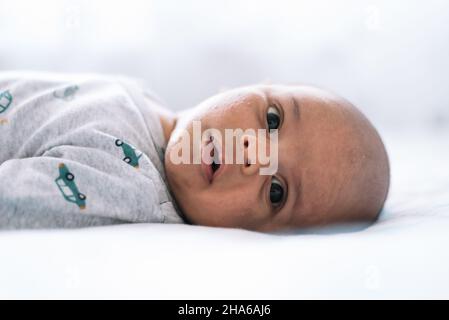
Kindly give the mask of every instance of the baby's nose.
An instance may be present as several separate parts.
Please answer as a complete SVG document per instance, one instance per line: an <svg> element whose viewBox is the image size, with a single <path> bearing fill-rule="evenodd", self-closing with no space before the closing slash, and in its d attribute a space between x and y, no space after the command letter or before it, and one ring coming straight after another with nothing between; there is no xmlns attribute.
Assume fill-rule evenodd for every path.
<svg viewBox="0 0 449 320"><path fill-rule="evenodd" d="M240 145L243 146L243 155L244 160L241 166L243 175L252 175L258 173L260 164L257 160L257 140L256 136L245 134L241 135L241 141Z"/></svg>

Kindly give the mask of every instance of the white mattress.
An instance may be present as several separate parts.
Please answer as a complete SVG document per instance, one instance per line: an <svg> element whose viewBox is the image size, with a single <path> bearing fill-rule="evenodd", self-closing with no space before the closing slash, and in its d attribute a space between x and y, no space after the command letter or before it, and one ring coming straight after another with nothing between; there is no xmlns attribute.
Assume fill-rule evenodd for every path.
<svg viewBox="0 0 449 320"><path fill-rule="evenodd" d="M283 235L271 235L235 230L177 225L129 225L73 230L0 232L0 298L224 298L278 299L323 298L449 298L449 132L416 132L412 133L392 134L385 136L392 163L392 187L386 208L379 222L365 229L344 229Z"/></svg>

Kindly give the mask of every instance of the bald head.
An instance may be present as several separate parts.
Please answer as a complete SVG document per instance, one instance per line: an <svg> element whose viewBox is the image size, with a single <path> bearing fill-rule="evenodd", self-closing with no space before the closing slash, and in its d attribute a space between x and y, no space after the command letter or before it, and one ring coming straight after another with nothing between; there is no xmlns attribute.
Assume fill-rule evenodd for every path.
<svg viewBox="0 0 449 320"><path fill-rule="evenodd" d="M387 153L384 145L377 131L366 117L355 107L347 101L340 98L336 98L333 103L342 110L343 121L342 125L348 126L348 134L346 144L342 144L345 151L342 155L346 161L346 176L344 180L345 187L341 191L341 196L347 199L345 210L341 214L342 220L367 221L372 221L376 220L381 210L386 199L389 187L389 163Z"/></svg>
<svg viewBox="0 0 449 320"><path fill-rule="evenodd" d="M304 86L302 96L304 113L307 113L309 124L313 124L315 132L308 149L313 160L320 164L318 168L312 165L315 169L309 176L323 193L313 210L310 220L310 225L325 225L331 223L363 222L376 220L386 199L389 187L389 161L384 145L377 131L367 118L354 106L345 99L320 89Z"/></svg>

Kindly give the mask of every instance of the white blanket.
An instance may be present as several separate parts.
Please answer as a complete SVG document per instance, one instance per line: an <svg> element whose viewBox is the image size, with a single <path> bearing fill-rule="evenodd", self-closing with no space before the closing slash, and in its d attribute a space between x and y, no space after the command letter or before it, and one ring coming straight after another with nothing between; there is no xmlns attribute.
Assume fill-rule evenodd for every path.
<svg viewBox="0 0 449 320"><path fill-rule="evenodd" d="M0 298L237 298L265 299L292 298L449 298L449 132L416 132L387 135L385 140L392 162L392 187L385 210L379 222L365 229L344 229L283 235L269 235L245 231L178 225L149 224L100 227L76 230L0 232Z"/></svg>

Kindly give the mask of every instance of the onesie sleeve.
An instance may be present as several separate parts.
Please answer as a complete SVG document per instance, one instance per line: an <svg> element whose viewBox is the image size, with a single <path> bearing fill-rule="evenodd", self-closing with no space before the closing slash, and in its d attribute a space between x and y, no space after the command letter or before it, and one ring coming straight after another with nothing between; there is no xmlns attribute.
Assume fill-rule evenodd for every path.
<svg viewBox="0 0 449 320"><path fill-rule="evenodd" d="M158 189L152 177L140 171L138 166L140 155L129 145L118 139L114 142L124 155L119 157L99 149L87 147L68 145L56 146L45 152L42 156L7 160L0 165L0 228L41 228L78 227L133 222L164 222L161 205Z"/></svg>

